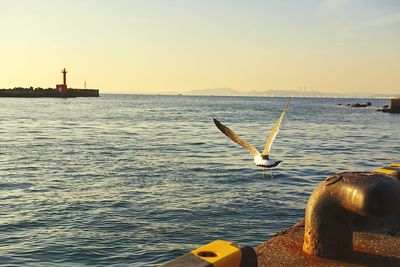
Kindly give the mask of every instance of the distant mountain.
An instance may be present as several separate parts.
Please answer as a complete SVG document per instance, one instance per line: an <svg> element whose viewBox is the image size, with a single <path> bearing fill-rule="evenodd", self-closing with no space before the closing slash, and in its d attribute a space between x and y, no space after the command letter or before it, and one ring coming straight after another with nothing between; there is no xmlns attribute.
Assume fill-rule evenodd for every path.
<svg viewBox="0 0 400 267"><path fill-rule="evenodd" d="M261 91L263 90L241 91L229 88L208 88L206 89L193 90L183 93L189 95L197 95L220 96L259 96L282 97L286 97L290 96L297 97L327 97L350 98L352 97L357 98L383 98L400 97L400 94L385 94L361 93L353 93L343 94L339 93L323 92L315 90L307 90L303 91L299 90L269 90Z"/></svg>
<svg viewBox="0 0 400 267"><path fill-rule="evenodd" d="M242 96L249 95L248 92L235 90L230 88L208 88L206 89L192 90L185 93L185 94L192 95L206 95L225 96Z"/></svg>
<svg viewBox="0 0 400 267"><path fill-rule="evenodd" d="M263 93L266 96L280 96L285 97L289 96L298 97L344 97L344 95L343 94L335 93L327 93L319 91L313 90L308 91L292 90L268 90Z"/></svg>

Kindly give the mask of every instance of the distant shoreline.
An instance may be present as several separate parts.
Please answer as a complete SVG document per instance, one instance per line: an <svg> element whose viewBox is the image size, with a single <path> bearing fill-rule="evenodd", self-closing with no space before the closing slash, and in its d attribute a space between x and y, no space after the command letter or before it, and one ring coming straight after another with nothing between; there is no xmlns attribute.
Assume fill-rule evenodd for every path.
<svg viewBox="0 0 400 267"><path fill-rule="evenodd" d="M298 98L314 98L337 99L387 99L396 98L400 97L396 95L390 96L362 96L364 97L358 96L294 96L286 95L272 96L266 95L268 96L254 95L210 95L202 94L202 95L179 93L109 93L105 92L107 93L102 93L102 95L132 95L155 96L170 96L193 97L241 97L252 98L256 97L261 98L285 98L289 97Z"/></svg>

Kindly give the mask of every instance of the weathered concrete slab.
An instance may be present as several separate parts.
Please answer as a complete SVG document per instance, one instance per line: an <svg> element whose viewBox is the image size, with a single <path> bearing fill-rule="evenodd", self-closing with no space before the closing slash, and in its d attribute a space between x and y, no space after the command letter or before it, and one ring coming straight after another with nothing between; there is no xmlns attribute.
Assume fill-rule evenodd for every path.
<svg viewBox="0 0 400 267"><path fill-rule="evenodd" d="M353 245L354 253L350 258L334 259L321 258L307 255L302 250L304 235L304 222L300 222L287 230L278 234L270 240L261 245L256 248L259 263L259 267L274 266L400 266L400 216L396 215L389 218L364 222L361 220L359 231L355 231L353 235Z"/></svg>

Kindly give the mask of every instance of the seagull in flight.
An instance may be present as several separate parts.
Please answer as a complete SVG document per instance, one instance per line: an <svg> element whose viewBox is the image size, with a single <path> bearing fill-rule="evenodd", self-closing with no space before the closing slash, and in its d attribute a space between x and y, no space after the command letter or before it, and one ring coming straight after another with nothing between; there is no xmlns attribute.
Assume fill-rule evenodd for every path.
<svg viewBox="0 0 400 267"><path fill-rule="evenodd" d="M282 161L270 159L269 154L270 156L270 151L273 143L279 131L280 127L282 121L284 116L288 109L290 98L287 104L286 104L282 113L275 124L265 144L264 150L260 153L254 146L248 143L242 139L235 133L231 129L220 123L217 119L213 118L215 124L217 128L234 142L240 145L249 151L253 155L254 159L254 164L257 166L270 169L279 165Z"/></svg>

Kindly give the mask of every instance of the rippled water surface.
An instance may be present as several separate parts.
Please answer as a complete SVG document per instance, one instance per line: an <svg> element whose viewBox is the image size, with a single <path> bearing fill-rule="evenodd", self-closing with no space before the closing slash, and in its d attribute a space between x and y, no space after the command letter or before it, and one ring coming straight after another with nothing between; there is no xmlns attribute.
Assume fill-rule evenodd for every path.
<svg viewBox="0 0 400 267"><path fill-rule="evenodd" d="M270 238L273 234L290 226L303 217L306 200L315 185L332 173L348 170L371 170L388 163L399 161L400 142L400 115L375 112L376 106L388 104L388 100L371 100L373 107L356 109L338 105L369 100L341 99L294 99L270 156L284 161L274 172L275 179L263 178L261 170L252 165L251 155L221 134L211 121L214 116L261 150L269 131L280 114L286 99L280 98L161 96L137 95L104 95L98 98L52 99L30 99L0 98L0 263L8 265L39 266L109 265L122 266L152 266L174 258L215 239L224 239L255 246Z"/></svg>

